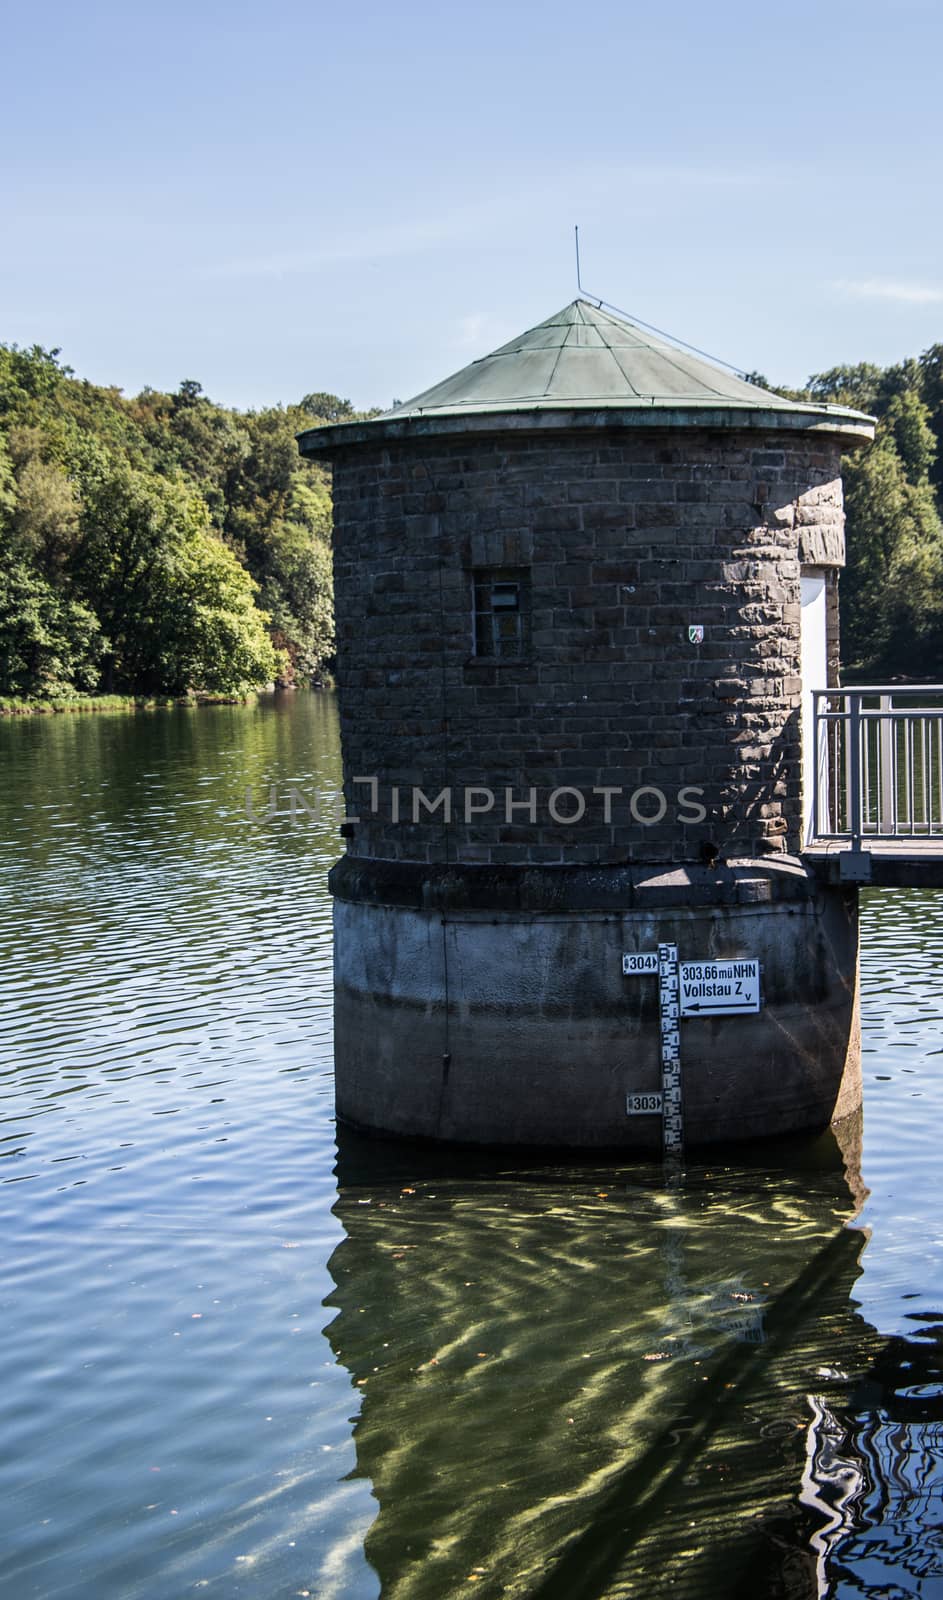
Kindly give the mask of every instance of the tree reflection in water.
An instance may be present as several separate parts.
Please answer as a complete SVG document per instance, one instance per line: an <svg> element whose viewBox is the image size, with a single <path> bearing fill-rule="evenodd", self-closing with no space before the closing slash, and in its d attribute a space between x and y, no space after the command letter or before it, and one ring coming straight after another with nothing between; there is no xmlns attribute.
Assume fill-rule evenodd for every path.
<svg viewBox="0 0 943 1600"><path fill-rule="evenodd" d="M888 1394L898 1358L849 1304L864 1235L849 1226L861 1197L854 1138L843 1157L832 1135L763 1168L723 1161L694 1165L674 1184L655 1166L542 1166L373 1145L345 1132L339 1144L337 1215L347 1235L332 1256L329 1340L360 1394L356 1470L371 1481L379 1511L365 1543L386 1600L438 1600L460 1593L545 1600L598 1600L657 1594L814 1599L851 1574L849 1593L897 1594L863 1572L880 1554L865 1530L881 1518L891 1564L906 1558L889 1506L914 1503L901 1483L930 1485L913 1455L912 1423L870 1410L869 1393ZM913 1537L928 1559L923 1523Z"/></svg>
<svg viewBox="0 0 943 1600"><path fill-rule="evenodd" d="M809 1429L803 1500L822 1514L822 1525L814 1535L818 1595L866 1595L882 1600L928 1599L941 1593L943 1570L943 1358L938 1339L929 1337L891 1340L841 1408L810 1395L813 1419Z"/></svg>

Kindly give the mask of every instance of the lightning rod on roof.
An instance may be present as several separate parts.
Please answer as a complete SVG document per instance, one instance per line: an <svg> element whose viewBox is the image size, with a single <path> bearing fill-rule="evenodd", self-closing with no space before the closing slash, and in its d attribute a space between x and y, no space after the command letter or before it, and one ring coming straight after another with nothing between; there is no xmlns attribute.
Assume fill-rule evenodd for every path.
<svg viewBox="0 0 943 1600"><path fill-rule="evenodd" d="M726 368L746 381L747 375L746 370L700 349L675 336L664 331L605 300L601 297L583 290L581 279L579 243L579 226L574 224L577 287L580 295L587 294L589 299L597 301L599 308L605 307L611 311L630 320L661 337L669 340L680 347Z"/></svg>

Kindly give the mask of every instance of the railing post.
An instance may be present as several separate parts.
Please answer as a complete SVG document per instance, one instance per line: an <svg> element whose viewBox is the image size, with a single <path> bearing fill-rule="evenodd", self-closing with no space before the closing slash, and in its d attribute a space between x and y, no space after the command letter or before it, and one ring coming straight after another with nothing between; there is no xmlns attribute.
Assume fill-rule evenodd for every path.
<svg viewBox="0 0 943 1600"><path fill-rule="evenodd" d="M890 713L893 709L893 697L889 694L882 694L879 699L879 726L878 747L879 769L878 812L878 832L885 834L896 834L898 830L896 725Z"/></svg>
<svg viewBox="0 0 943 1600"><path fill-rule="evenodd" d="M857 852L861 851L862 823L861 770L861 696L859 691L851 691L849 695L849 779L851 810L849 821L852 841L851 846L852 850Z"/></svg>
<svg viewBox="0 0 943 1600"><path fill-rule="evenodd" d="M814 843L819 836L832 832L830 812L830 787L828 738L829 726L828 712L831 690L817 691L812 694L813 707L812 772L812 800L808 843Z"/></svg>

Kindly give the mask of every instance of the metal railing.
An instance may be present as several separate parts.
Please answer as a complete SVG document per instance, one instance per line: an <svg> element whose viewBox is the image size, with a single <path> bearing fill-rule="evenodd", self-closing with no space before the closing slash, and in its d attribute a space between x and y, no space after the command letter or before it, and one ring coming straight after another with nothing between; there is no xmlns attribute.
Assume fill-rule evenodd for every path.
<svg viewBox="0 0 943 1600"><path fill-rule="evenodd" d="M862 687L813 691L813 740L814 760L811 844L837 839L849 842L852 850L860 850L862 839L906 840L943 838L943 684L916 688Z"/></svg>

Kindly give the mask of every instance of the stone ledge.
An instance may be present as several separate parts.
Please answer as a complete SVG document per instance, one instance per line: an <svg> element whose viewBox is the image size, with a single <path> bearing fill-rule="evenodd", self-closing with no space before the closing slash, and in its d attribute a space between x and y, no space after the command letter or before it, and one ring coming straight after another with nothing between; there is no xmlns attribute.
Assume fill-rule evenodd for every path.
<svg viewBox="0 0 943 1600"><path fill-rule="evenodd" d="M377 446L432 437L507 436L563 431L600 433L604 429L681 428L798 433L839 436L847 447L868 442L874 437L874 419L844 408L809 405L792 411L719 403L715 406L681 404L581 408L572 404L493 411L430 412L405 418L379 418L364 422L336 424L303 431L297 437L300 452L304 457L331 456L360 445Z"/></svg>
<svg viewBox="0 0 943 1600"><path fill-rule="evenodd" d="M495 866L458 863L437 865L344 855L329 872L329 887L335 898L350 903L367 903L423 911L572 914L718 905L736 905L813 900L818 892L817 878L797 858L782 856L775 860L742 858L709 866L698 864L629 864L609 866Z"/></svg>

